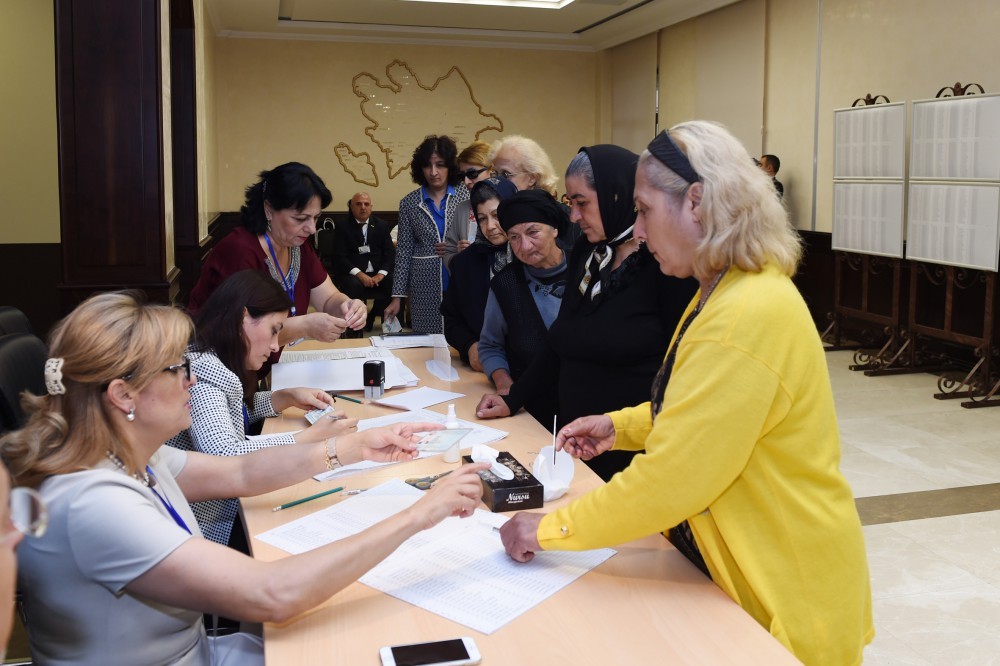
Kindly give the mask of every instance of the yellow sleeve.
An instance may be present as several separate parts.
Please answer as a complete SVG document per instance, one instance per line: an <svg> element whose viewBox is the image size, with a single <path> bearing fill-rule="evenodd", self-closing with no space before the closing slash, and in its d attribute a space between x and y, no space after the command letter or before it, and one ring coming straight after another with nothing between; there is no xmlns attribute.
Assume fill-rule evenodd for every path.
<svg viewBox="0 0 1000 666"><path fill-rule="evenodd" d="M740 475L764 429L774 424L775 410L788 409L789 402L774 371L742 349L717 341L691 341L680 350L663 405L645 441L646 454L635 457L629 467L604 485L563 508L544 517L536 534L542 549L581 550L614 545L668 530L682 521L707 509ZM625 434L623 445L641 432L640 406L611 415L616 426Z"/></svg>
<svg viewBox="0 0 1000 666"><path fill-rule="evenodd" d="M640 405L620 410L607 414L612 420L616 433L613 449L634 451L641 450L645 447L645 442L652 428L652 422L649 401Z"/></svg>

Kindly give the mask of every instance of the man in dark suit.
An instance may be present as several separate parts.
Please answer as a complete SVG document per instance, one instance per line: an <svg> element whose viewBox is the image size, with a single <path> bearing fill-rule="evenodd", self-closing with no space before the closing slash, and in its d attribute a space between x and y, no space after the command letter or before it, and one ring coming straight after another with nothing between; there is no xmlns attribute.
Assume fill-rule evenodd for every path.
<svg viewBox="0 0 1000 666"><path fill-rule="evenodd" d="M391 228L389 223L372 215L372 202L368 193L360 192L353 196L349 202L349 216L336 222L335 243L333 261L333 278L337 287L351 298L376 300L370 311L366 328L370 331L376 315L384 310L391 298L392 273L395 256L395 248L390 234Z"/></svg>

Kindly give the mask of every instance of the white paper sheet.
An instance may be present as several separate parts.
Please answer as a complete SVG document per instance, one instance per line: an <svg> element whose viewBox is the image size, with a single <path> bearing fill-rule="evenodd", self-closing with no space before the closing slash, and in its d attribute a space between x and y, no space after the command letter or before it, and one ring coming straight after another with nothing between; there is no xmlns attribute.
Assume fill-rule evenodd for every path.
<svg viewBox="0 0 1000 666"><path fill-rule="evenodd" d="M286 348L281 355L279 362L284 363L324 360L339 360L361 358L368 360L377 360L389 358L396 358L388 348L363 347L340 349L297 350L293 351Z"/></svg>
<svg viewBox="0 0 1000 666"><path fill-rule="evenodd" d="M271 389L276 390L298 387L318 388L331 391L364 391L363 372L363 364L373 358L353 356L331 360L314 360L295 362L282 362L271 367ZM385 362L385 387L414 386L418 380L415 374L406 367L401 360L390 354L376 358Z"/></svg>
<svg viewBox="0 0 1000 666"><path fill-rule="evenodd" d="M422 387L376 400L372 403L408 410L418 410L433 405L455 400L464 396L465 394L441 390L428 387Z"/></svg>
<svg viewBox="0 0 1000 666"><path fill-rule="evenodd" d="M616 551L609 549L574 552L540 551L531 563L523 564L511 560L505 553L497 530L508 518L478 508L470 519L448 518L435 527L412 537L359 580L366 585L486 634L492 633L614 555ZM422 492L397 479L320 511L256 536L260 540L293 554L301 553L357 533L410 506L422 497Z"/></svg>
<svg viewBox="0 0 1000 666"><path fill-rule="evenodd" d="M447 342L443 334L429 334L427 335L372 336L370 337L371 343L374 347L393 349L447 346Z"/></svg>
<svg viewBox="0 0 1000 666"><path fill-rule="evenodd" d="M445 415L425 410L413 410L362 420L358 424L358 430L365 430L370 428L402 423L430 422L444 424L446 419ZM503 439L510 433L476 423L458 419L459 428L470 428L473 431L462 440L463 450L470 449L475 443L483 444ZM362 461L313 476L316 481L325 481L351 475L377 467L396 464L392 462L382 462ZM428 451L420 453L420 458L442 454Z"/></svg>

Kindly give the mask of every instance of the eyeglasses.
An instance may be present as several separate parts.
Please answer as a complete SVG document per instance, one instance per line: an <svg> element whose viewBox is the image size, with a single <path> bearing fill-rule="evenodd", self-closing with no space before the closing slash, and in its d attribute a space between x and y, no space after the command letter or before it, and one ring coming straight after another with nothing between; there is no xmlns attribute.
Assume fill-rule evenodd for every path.
<svg viewBox="0 0 1000 666"><path fill-rule="evenodd" d="M491 172L493 176L502 180L508 180L514 176L521 175L527 172L511 172L504 170L500 171L493 171Z"/></svg>
<svg viewBox="0 0 1000 666"><path fill-rule="evenodd" d="M482 173L488 169L488 167L477 168L471 168L458 173L463 179L476 180Z"/></svg>
<svg viewBox="0 0 1000 666"><path fill-rule="evenodd" d="M191 378L191 360L185 357L185 360L181 363L169 366L163 369L164 372L170 372L175 374L182 369L184 370L185 378L189 382Z"/></svg>
<svg viewBox="0 0 1000 666"><path fill-rule="evenodd" d="M46 530L48 522L48 510L41 496L35 489L26 487L16 487L11 489L9 502L10 508L10 521L15 529L26 536L37 538L42 536Z"/></svg>

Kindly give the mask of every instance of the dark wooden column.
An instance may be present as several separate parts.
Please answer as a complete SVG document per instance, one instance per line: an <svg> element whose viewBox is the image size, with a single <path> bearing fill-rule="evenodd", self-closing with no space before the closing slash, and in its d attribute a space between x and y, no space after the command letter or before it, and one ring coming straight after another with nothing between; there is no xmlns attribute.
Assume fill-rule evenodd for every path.
<svg viewBox="0 0 1000 666"><path fill-rule="evenodd" d="M66 311L95 291L128 288L144 289L152 300L169 301L178 271L166 260L164 162L161 65L160 0L55 0L56 70L63 280L59 286L62 310Z"/></svg>

